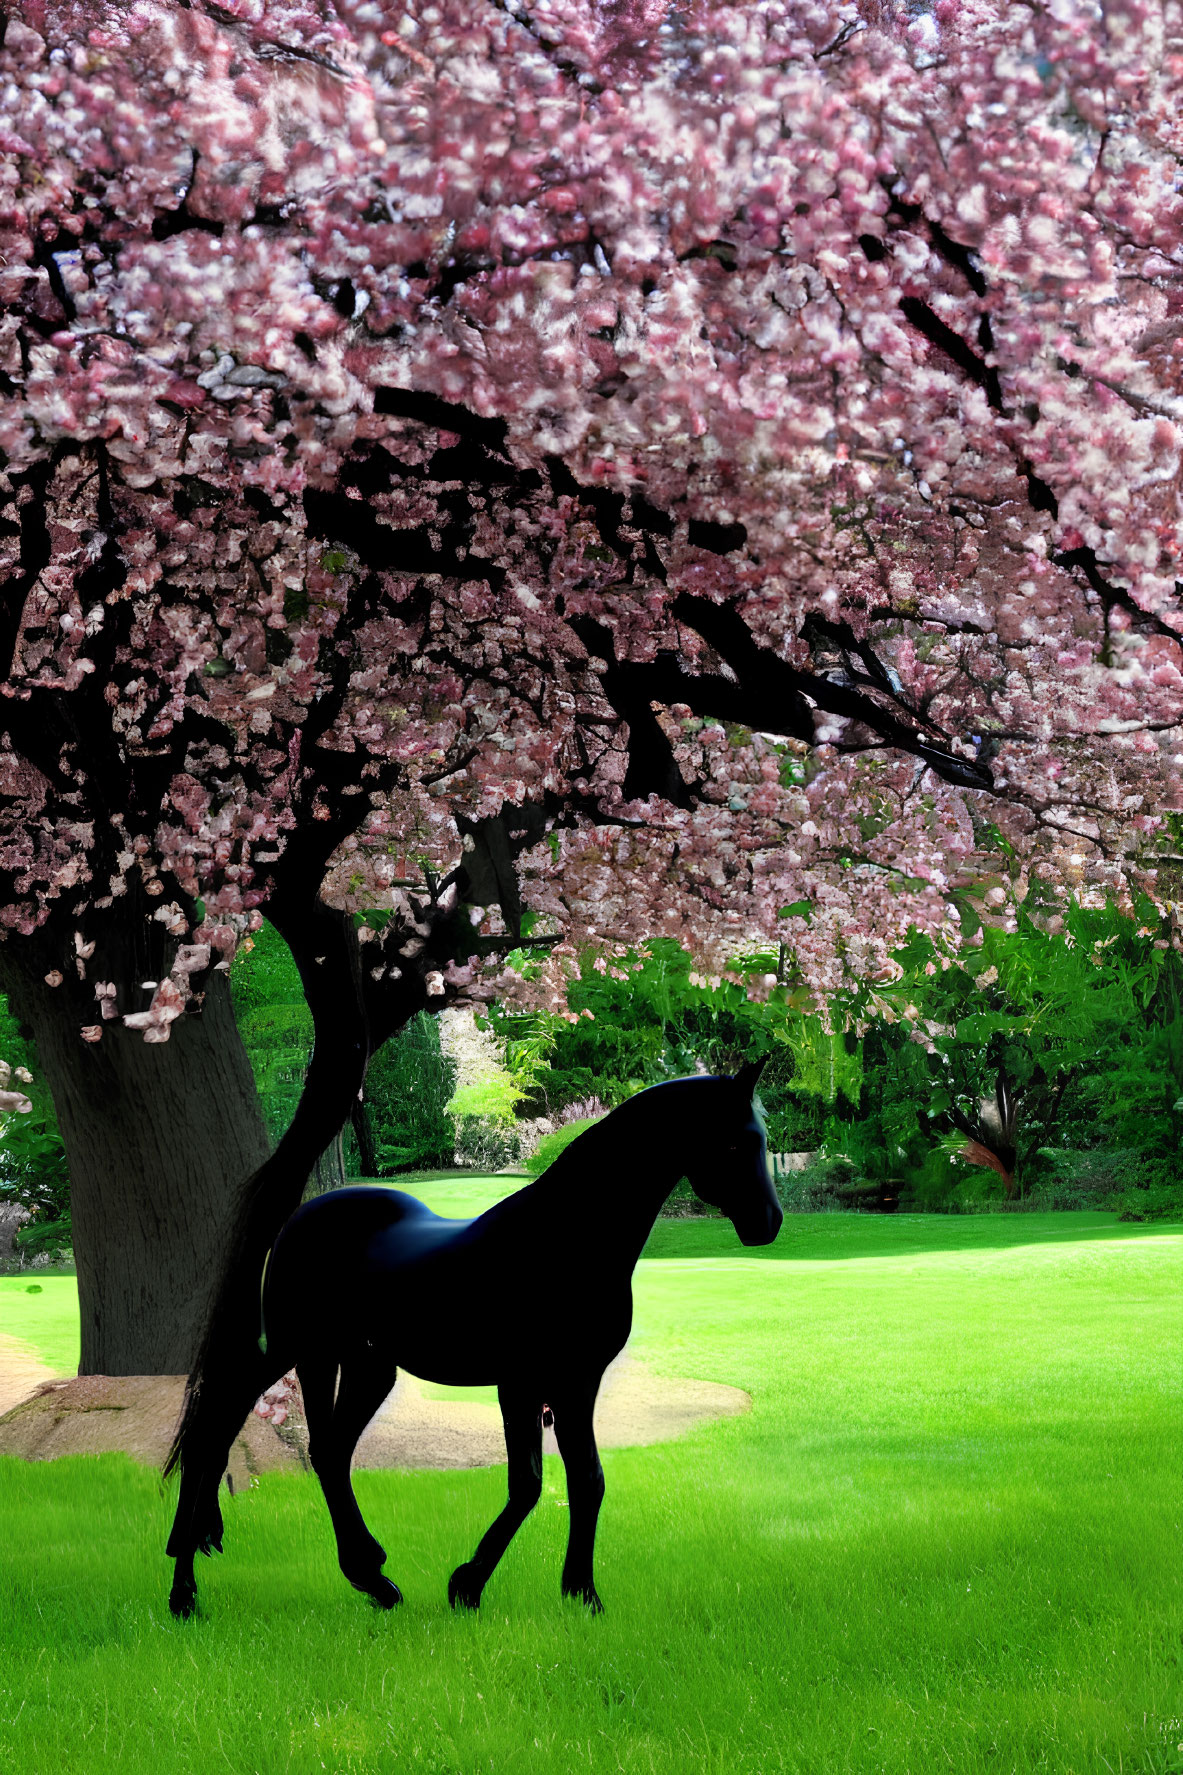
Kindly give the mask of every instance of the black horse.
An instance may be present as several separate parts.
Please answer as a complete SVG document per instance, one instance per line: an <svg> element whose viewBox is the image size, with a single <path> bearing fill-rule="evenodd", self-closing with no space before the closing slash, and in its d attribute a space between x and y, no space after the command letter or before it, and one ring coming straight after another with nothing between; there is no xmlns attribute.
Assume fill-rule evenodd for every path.
<svg viewBox="0 0 1183 1775"><path fill-rule="evenodd" d="M508 1456L508 1501L469 1561L453 1571L448 1588L450 1604L476 1608L487 1580L541 1493L542 1408L549 1404L567 1479L571 1523L561 1590L600 1610L593 1574L594 1538L605 1484L593 1432L593 1409L603 1372L628 1339L632 1316L631 1275L657 1214L674 1184L685 1175L699 1196L726 1212L744 1245L765 1245L777 1236L783 1216L767 1171L764 1131L751 1097L761 1068L749 1064L734 1078L703 1076L672 1081L645 1090L582 1134L540 1178L471 1221L442 1219L402 1191L375 1187L348 1188L310 1201L287 1219L268 1257L262 1291L263 1337L206 1426L203 1449L189 1448L169 1551L177 1559L169 1606L178 1616L191 1613L195 1603L194 1554L222 1547L217 1491L231 1442L256 1398L293 1365L299 1371L310 1435L310 1456L334 1523L341 1569L348 1581L386 1608L402 1600L397 1586L381 1573L386 1552L366 1528L353 1494L349 1463L358 1438L391 1390L399 1367L432 1383L497 1386Z"/></svg>

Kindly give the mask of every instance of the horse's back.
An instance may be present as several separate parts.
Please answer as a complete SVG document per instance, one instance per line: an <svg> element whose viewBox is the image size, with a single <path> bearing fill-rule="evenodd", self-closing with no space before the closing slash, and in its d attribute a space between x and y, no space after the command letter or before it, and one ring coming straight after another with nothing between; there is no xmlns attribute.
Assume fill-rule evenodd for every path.
<svg viewBox="0 0 1183 1775"><path fill-rule="evenodd" d="M417 1199L400 1191L376 1186L355 1186L328 1193L303 1204L285 1223L276 1240L268 1262L266 1291L270 1300L278 1289L335 1293L357 1282L377 1251L384 1255L386 1268L399 1250L411 1255L437 1243L469 1223L444 1221Z"/></svg>
<svg viewBox="0 0 1183 1775"><path fill-rule="evenodd" d="M369 1224L376 1227L396 1224L403 1219L416 1218L439 1219L430 1209L417 1198L397 1189L375 1185L352 1185L309 1199L286 1222L285 1231L299 1223L316 1223L321 1229L337 1222L358 1230Z"/></svg>
<svg viewBox="0 0 1183 1775"><path fill-rule="evenodd" d="M412 1195L379 1186L357 1186L331 1192L303 1204L284 1224L270 1254L265 1275L262 1304L265 1333L287 1343L296 1338L345 1335L350 1342L369 1337L391 1310L390 1284L400 1276L416 1276L434 1268L471 1223L442 1219Z"/></svg>
<svg viewBox="0 0 1183 1775"><path fill-rule="evenodd" d="M319 1196L302 1205L285 1224L275 1244L273 1260L280 1268L307 1254L322 1272L338 1257L348 1257L352 1263L377 1244L397 1247L405 1242L411 1250L437 1241L466 1227L469 1222L444 1220L415 1197L395 1189L365 1185L348 1187Z"/></svg>

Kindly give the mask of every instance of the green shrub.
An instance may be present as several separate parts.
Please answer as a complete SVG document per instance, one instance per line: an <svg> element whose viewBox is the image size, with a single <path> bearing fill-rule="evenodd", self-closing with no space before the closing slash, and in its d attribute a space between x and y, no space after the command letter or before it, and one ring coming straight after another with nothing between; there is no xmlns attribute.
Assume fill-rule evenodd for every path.
<svg viewBox="0 0 1183 1775"><path fill-rule="evenodd" d="M251 1064L264 1122L272 1144L277 1143L291 1122L302 1091L313 1043L314 1029L296 964L286 943L275 928L267 923L240 947L231 966L230 981L235 1019Z"/></svg>
<svg viewBox="0 0 1183 1775"><path fill-rule="evenodd" d="M513 1165L520 1159L520 1140L513 1125L478 1116L462 1117L454 1119L454 1163L459 1167L492 1175Z"/></svg>
<svg viewBox="0 0 1183 1775"><path fill-rule="evenodd" d="M492 1073L454 1091L446 1107L455 1124L455 1155L457 1164L487 1172L495 1172L519 1161L521 1143L515 1124L515 1111L525 1094L506 1073Z"/></svg>
<svg viewBox="0 0 1183 1775"><path fill-rule="evenodd" d="M526 1169L531 1176L538 1177L572 1144L575 1139L600 1118L592 1117L577 1119L565 1124L550 1134L543 1137L534 1153L526 1161Z"/></svg>
<svg viewBox="0 0 1183 1775"><path fill-rule="evenodd" d="M37 1221L63 1221L69 1227L69 1176L65 1152L47 1089L34 1095L34 1108L25 1114L15 1113L0 1118L0 1199L20 1203ZM36 1087L30 1087L30 1094L36 1093Z"/></svg>
<svg viewBox="0 0 1183 1775"><path fill-rule="evenodd" d="M766 1068L760 1082L759 1095L766 1126L769 1150L779 1152L815 1152L821 1149L825 1135L826 1105L819 1096L792 1090L784 1079L784 1073L791 1071L791 1055L782 1060L779 1067L776 1055Z"/></svg>
<svg viewBox="0 0 1183 1775"><path fill-rule="evenodd" d="M458 1119L487 1119L507 1126L513 1122L517 1106L525 1094L508 1077L493 1075L455 1089L446 1106L447 1113Z"/></svg>
<svg viewBox="0 0 1183 1775"><path fill-rule="evenodd" d="M365 1086L365 1100L373 1125L381 1176L408 1170L449 1167L454 1163L455 1127L446 1110L455 1085L456 1064L441 1052L438 1019L421 1012L379 1050L370 1063Z"/></svg>
<svg viewBox="0 0 1183 1775"><path fill-rule="evenodd" d="M845 1206L838 1193L849 1185L852 1175L850 1164L842 1157L832 1158L819 1154L802 1169L780 1174L777 1180L777 1193L783 1210L787 1213L810 1213L839 1211Z"/></svg>
<svg viewBox="0 0 1183 1775"><path fill-rule="evenodd" d="M69 1213L57 1219L34 1219L18 1230L13 1239L14 1248L22 1258L30 1258L44 1254L53 1259L61 1257L72 1250L72 1223Z"/></svg>
<svg viewBox="0 0 1183 1775"><path fill-rule="evenodd" d="M1147 1188L1130 1188L1116 1193L1107 1199L1105 1206L1117 1212L1119 1220L1126 1222L1140 1222L1183 1219L1183 1183L1153 1185Z"/></svg>
<svg viewBox="0 0 1183 1775"><path fill-rule="evenodd" d="M21 1259L44 1252L54 1255L72 1247L69 1167L49 1088L45 1082L33 1042L21 1036L19 1021L9 1014L6 1000L0 996L0 1056L6 1065L5 1088L21 1089L33 1104L31 1110L0 1115L0 1202L14 1203L26 1210L31 1218L15 1235L14 1246Z"/></svg>
<svg viewBox="0 0 1183 1775"><path fill-rule="evenodd" d="M1141 1181L1142 1155L1132 1151L1109 1148L1090 1149L1042 1147L1037 1152L1030 1168L1032 1181L1028 1194L1048 1210L1100 1209L1111 1195L1127 1186L1134 1187Z"/></svg>

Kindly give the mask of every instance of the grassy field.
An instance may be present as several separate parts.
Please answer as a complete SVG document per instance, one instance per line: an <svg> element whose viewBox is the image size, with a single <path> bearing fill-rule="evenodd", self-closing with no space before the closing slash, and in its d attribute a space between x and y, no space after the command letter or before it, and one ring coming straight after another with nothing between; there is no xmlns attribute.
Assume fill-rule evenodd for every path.
<svg viewBox="0 0 1183 1775"><path fill-rule="evenodd" d="M76 1373L80 1346L77 1286L74 1275L47 1275L44 1271L0 1278L0 1334L16 1338L25 1344L49 1367L64 1374Z"/></svg>
<svg viewBox="0 0 1183 1775"><path fill-rule="evenodd" d="M356 1487L407 1601L392 1617L377 1613L337 1575L326 1512L310 1479L276 1474L227 1504L227 1554L201 1566L203 1619L181 1627L166 1612L168 1503L153 1475L116 1456L36 1466L0 1460L0 1770L168 1775L233 1775L627 1771L876 1775L1183 1772L1180 1574L1183 1233L1087 1215L909 1218L793 1216L771 1252L743 1254L726 1224L666 1222L638 1271L635 1354L655 1371L728 1381L753 1394L751 1415L703 1427L678 1444L609 1453L596 1578L608 1612L594 1621L557 1595L566 1521L560 1467L548 1460L543 1500L490 1584L479 1618L450 1614L445 1582L502 1502L503 1470L462 1474L363 1473ZM0 1283L0 1329L56 1350L69 1281L21 1297L22 1278Z"/></svg>

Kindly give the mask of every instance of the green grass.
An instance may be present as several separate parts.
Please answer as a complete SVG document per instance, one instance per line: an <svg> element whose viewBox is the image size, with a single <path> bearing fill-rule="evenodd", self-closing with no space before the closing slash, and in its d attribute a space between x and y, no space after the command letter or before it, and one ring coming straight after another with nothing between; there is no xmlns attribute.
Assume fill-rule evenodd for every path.
<svg viewBox="0 0 1183 1775"><path fill-rule="evenodd" d="M75 1276L49 1275L42 1271L0 1278L0 1333L20 1340L47 1366L62 1374L77 1373L80 1343L77 1285Z"/></svg>
<svg viewBox="0 0 1183 1775"><path fill-rule="evenodd" d="M596 1577L608 1611L597 1621L557 1597L566 1518L558 1463L547 1461L544 1498L492 1581L478 1619L450 1615L445 1580L502 1502L503 1470L457 1474L362 1473L357 1489L407 1601L392 1617L378 1614L337 1575L326 1513L309 1478L275 1474L227 1505L227 1554L201 1566L203 1619L182 1627L166 1615L168 1508L153 1475L116 1456L35 1466L0 1460L0 1521L15 1526L0 1550L0 1770L170 1775L423 1771L438 1775L589 1770L824 1775L1182 1772L1179 1434L1183 1365L1180 1230L1118 1225L1105 1215L909 1218L822 1216L782 1234L777 1261L708 1243L730 1229L680 1221L658 1229L666 1261L643 1261L637 1276L636 1354L658 1371L725 1380L752 1392L753 1413L704 1427L677 1444L610 1453Z"/></svg>

